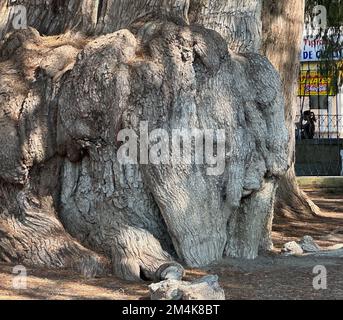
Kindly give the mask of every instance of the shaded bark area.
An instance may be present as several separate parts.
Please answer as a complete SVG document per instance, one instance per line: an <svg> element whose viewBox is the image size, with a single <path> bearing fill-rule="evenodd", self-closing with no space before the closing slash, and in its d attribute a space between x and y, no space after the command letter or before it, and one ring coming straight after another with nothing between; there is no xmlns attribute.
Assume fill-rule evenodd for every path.
<svg viewBox="0 0 343 320"><path fill-rule="evenodd" d="M108 257L116 274L128 280L160 278L177 260L189 266L205 266L226 256L256 258L259 249L271 248L270 235L276 184L287 170L287 133L284 116L284 105L279 76L267 59L254 52L259 46L261 5L258 1L232 1L232 6L221 7L215 1L209 6L202 2L203 14L214 15L222 8L229 16L232 9L234 17L225 19L229 27L224 29L218 21L218 32L191 23L188 8L194 13L189 1L119 1L79 2L62 1L46 8L47 1L40 1L38 5L29 5L29 22L41 32L49 34L66 32L63 36L41 37L35 29L21 30L8 35L1 47L1 137L10 137L4 142L4 151L0 157L0 178L3 184L1 197L10 197L0 213L0 243L4 242L2 257L34 265L40 260L35 256L42 255L41 263L51 267L69 267L72 261L85 258L81 265L88 270L97 261L94 274L106 268ZM118 162L117 153L122 145L116 136L121 129L131 129L139 136L143 120L148 122L149 130L164 129L171 138L173 129L225 129L224 174L209 174L207 165L165 163L161 165L146 163L124 165ZM33 235L28 232L18 235L18 240L7 240L21 225L18 220L24 219L33 231L36 223L31 219L36 213L45 229ZM238 41L230 40L228 36L243 20L246 25ZM214 27L214 19L202 21L193 14L192 21ZM4 210L19 197L22 201L8 211ZM22 218L17 215L23 205L25 210ZM75 9L73 17L63 10ZM12 246L18 255L12 259ZM229 47L242 52L228 51L228 42ZM78 35L67 30L82 31ZM27 247L20 247L21 242L27 243ZM125 26L129 28L110 33ZM248 4L253 5L245 14ZM157 137L151 143L158 143Z"/></svg>
<svg viewBox="0 0 343 320"><path fill-rule="evenodd" d="M282 216L295 217L299 214L304 215L315 215L320 213L320 210L297 185L294 167L295 161L295 125L297 98L297 92L299 68L299 58L302 40L304 24L304 10L305 4L304 0L277 1L273 0L264 0L262 17L263 23L263 38L261 51L271 62L280 74L282 82L282 87L285 99L285 113L286 123L289 134L289 141L288 145L289 153L289 168L287 174L280 180L275 206L275 213Z"/></svg>
<svg viewBox="0 0 343 320"><path fill-rule="evenodd" d="M15 5L23 5L26 7L28 16L28 25L35 28L41 33L47 35L55 35L65 33L70 31L79 32L89 35L97 35L110 33L127 27L137 20L151 20L155 18L173 20L179 23L187 23L190 0L137 0L133 1L121 0L58 0L54 1L46 0L19 0L14 4L10 4L9 1L2 1L1 6L0 35L12 29L11 24L11 14Z"/></svg>
<svg viewBox="0 0 343 320"><path fill-rule="evenodd" d="M261 46L262 28L261 14L262 6L262 0L232 0L228 1L216 0L137 0L133 1L121 0L77 0L73 1L67 0L50 1L46 0L18 0L15 5L22 4L27 8L28 16L28 25L35 28L41 33L47 35L61 34L69 31L82 32L88 35L97 35L110 33L129 26L138 20L144 20L165 19L173 21L179 24L198 24L218 32L227 42L231 50L238 52L257 52ZM0 36L11 30L11 14L13 8L8 1L3 1L1 5Z"/></svg>
<svg viewBox="0 0 343 320"><path fill-rule="evenodd" d="M56 129L51 124L56 121L57 112L54 106L54 92L51 80L41 73L41 81L36 81L39 71L46 64L46 72L58 73L61 61L69 62L73 59L78 51L75 47L74 52L60 41L60 48L54 53L54 49L46 43L50 40L42 40L37 32L29 30L12 35L7 43L1 47L0 114L2 149L0 157L0 175L1 179L0 204L0 248L1 260L8 262L39 266L48 266L54 268L67 267L77 269L89 277L109 271L109 263L106 258L87 249L81 245L67 233L58 218L56 209L59 198L59 176L62 159L56 155ZM47 52L51 52L48 58L43 58Z"/></svg>
<svg viewBox="0 0 343 320"><path fill-rule="evenodd" d="M87 249L66 233L54 210L53 200L50 193L42 194L36 192L36 190L30 190L1 183L1 197L0 250L0 260L7 263L22 264L28 266L58 268L69 268L77 271L88 277L100 276L111 272L110 268L110 264L106 257Z"/></svg>

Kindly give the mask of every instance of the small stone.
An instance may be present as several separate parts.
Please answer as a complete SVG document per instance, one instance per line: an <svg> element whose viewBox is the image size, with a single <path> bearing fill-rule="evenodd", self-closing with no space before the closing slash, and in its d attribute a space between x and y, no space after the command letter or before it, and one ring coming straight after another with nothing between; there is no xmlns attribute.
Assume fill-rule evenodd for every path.
<svg viewBox="0 0 343 320"><path fill-rule="evenodd" d="M225 292L220 286L218 282L218 276L207 276L200 279L190 282L175 280L167 280L152 284L149 287L151 298L151 300L225 300Z"/></svg>
<svg viewBox="0 0 343 320"><path fill-rule="evenodd" d="M187 285L191 284L183 281L175 280L166 280L160 282L151 284L149 287L150 294L151 300L181 300L182 298L182 291L181 293L180 289L183 285Z"/></svg>
<svg viewBox="0 0 343 320"><path fill-rule="evenodd" d="M302 248L297 242L293 241L285 244L282 249L282 252L287 255L301 255L303 254L303 250Z"/></svg>
<svg viewBox="0 0 343 320"><path fill-rule="evenodd" d="M317 245L312 237L308 236L304 236L300 242L299 243L300 246L305 253L308 253L317 252L321 250L320 246Z"/></svg>
<svg viewBox="0 0 343 320"><path fill-rule="evenodd" d="M183 296L182 300L225 300L225 292L220 286L218 282L218 276L207 276L195 281L189 286L183 287L182 292L183 292Z"/></svg>

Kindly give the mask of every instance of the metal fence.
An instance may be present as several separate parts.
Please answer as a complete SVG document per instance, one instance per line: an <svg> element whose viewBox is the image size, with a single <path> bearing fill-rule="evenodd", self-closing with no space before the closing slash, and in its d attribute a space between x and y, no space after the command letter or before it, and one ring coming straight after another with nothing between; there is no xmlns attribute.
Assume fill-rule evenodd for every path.
<svg viewBox="0 0 343 320"><path fill-rule="evenodd" d="M313 138L308 139L308 135L304 134L306 120L303 121L304 117L298 115L296 119L296 134L297 138L296 157L296 163L295 167L297 176L338 176L343 174L343 156L343 115L329 115L315 114L316 121L314 123L314 133Z"/></svg>
<svg viewBox="0 0 343 320"><path fill-rule="evenodd" d="M339 158L334 158L331 156L327 161L323 161L323 159L315 159L314 154L319 152L317 151L313 152L313 149L311 153L313 158L305 163L303 162L296 161L295 167L296 175L299 176L342 176L343 172L342 163Z"/></svg>
<svg viewBox="0 0 343 320"><path fill-rule="evenodd" d="M322 115L318 114L320 115L315 115L316 119L315 126L315 134L313 139L338 139L343 138L343 115ZM302 139L301 131L303 130L303 126L301 123L302 118L301 115L297 115L296 120L296 125L297 129L296 136L298 140Z"/></svg>

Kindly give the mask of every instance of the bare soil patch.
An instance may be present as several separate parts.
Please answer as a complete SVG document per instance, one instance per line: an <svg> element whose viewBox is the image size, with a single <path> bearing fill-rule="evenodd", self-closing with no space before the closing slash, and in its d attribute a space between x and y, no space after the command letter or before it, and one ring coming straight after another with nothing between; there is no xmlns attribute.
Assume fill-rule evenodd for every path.
<svg viewBox="0 0 343 320"><path fill-rule="evenodd" d="M279 219L274 226L273 237L275 248L274 252L264 255L253 261L226 259L217 265L199 270L197 269L187 270L187 279L193 279L208 274L218 274L222 286L225 290L227 299L343 299L343 273L342 258L286 257L280 255L280 250L283 244L289 241L298 240L305 235L311 235L320 246L327 247L343 243L343 202L342 195L313 190L308 192L313 200L322 210L322 216L317 218L293 220ZM60 271L36 269L28 269L27 290L13 290L12 285L13 276L12 266L0 265L0 299L56 299L60 300L71 299L108 299L135 300L148 298L148 283L132 283L120 280L114 277L95 279L86 279L81 276L69 271ZM317 291L313 288L312 282L315 275L312 268L317 265L324 265L328 272L328 289Z"/></svg>

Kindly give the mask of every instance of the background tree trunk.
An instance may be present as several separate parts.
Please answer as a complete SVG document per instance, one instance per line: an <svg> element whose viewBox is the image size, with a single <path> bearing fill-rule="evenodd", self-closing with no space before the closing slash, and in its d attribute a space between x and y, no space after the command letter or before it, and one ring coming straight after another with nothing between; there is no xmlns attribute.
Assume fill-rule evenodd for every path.
<svg viewBox="0 0 343 320"><path fill-rule="evenodd" d="M304 27L305 0L290 0L286 1L264 0L262 17L263 23L263 39L262 52L271 62L280 74L283 85L282 84L285 100L285 113L286 123L289 134L289 161L290 167L286 174L281 180L278 188L275 206L275 212L277 216L297 217L297 215L315 215L320 213L319 209L298 186L296 179L294 167L295 163L295 123L297 108L297 95L299 66L300 64L299 59Z"/></svg>
<svg viewBox="0 0 343 320"><path fill-rule="evenodd" d="M248 52L259 52L261 46L262 34L262 23L261 18L262 4L262 0L233 0L229 1L215 0L196 0L191 2L189 15L191 23L197 23L216 31L227 41L229 47L232 51L241 53Z"/></svg>
<svg viewBox="0 0 343 320"><path fill-rule="evenodd" d="M225 256L255 258L260 248L269 248L276 184L287 168L287 134L280 78L270 63L258 53L261 43L261 1L154 1L59 1L48 7L46 1L40 1L38 6L24 0L28 8L29 25L48 35L64 33L58 36L42 37L33 29L17 31L7 36L1 47L0 90L2 153L0 157L0 178L3 184L1 194L3 206L0 216L0 246L3 259L24 264L68 267L78 260L81 269L93 274L106 269L109 259L116 274L126 279L152 279L175 259L190 266L204 266ZM140 132L142 121L149 121L149 130L165 129L171 137L172 129L194 128L205 129L225 129L225 169L223 175L209 175L207 165L165 164L121 165L116 156L121 145L117 138L118 131L125 128ZM10 26L8 20L1 27L7 31ZM206 29L202 25L208 26L222 34Z"/></svg>

